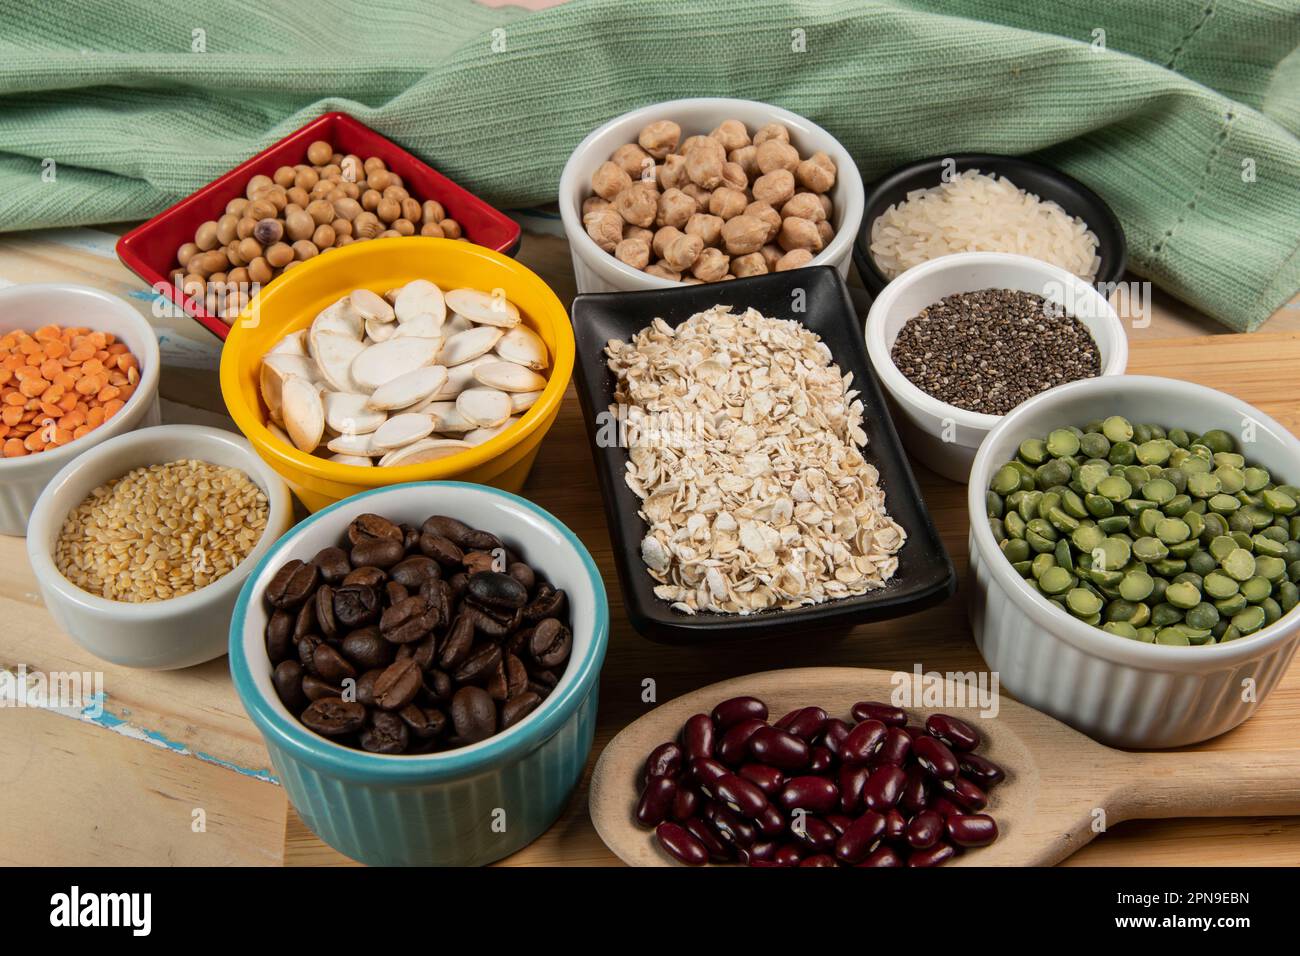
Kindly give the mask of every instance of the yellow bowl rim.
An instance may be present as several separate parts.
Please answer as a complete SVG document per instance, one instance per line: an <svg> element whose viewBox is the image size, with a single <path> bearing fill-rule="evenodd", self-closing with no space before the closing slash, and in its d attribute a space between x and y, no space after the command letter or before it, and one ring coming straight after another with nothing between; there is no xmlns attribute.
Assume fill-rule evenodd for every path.
<svg viewBox="0 0 1300 956"><path fill-rule="evenodd" d="M371 487L418 481L452 479L486 463L520 444L557 411L572 375L576 349L571 320L561 300L539 275L510 257L481 246L449 239L416 236L386 238L379 242L354 243L313 258L269 283L246 305L234 323L224 345L219 368L220 391L228 413L257 451L270 459L318 480ZM503 269L514 281L535 282L555 310L555 352L547 384L537 401L512 428L482 444L430 462L399 466L362 466L334 463L285 445L266 428L259 414L244 403L239 382L239 353L244 330L242 321L256 309L274 302L280 292L293 286L296 275L340 263L344 258L370 255L373 249L394 251L397 243L416 247L427 246L430 253L483 258ZM534 311L534 320L542 322Z"/></svg>

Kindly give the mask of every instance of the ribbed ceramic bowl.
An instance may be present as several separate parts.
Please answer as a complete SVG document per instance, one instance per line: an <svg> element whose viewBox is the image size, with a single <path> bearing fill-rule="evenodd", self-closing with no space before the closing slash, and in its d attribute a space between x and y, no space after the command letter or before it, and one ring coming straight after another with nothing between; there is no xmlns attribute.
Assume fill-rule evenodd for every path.
<svg viewBox="0 0 1300 956"><path fill-rule="evenodd" d="M140 363L140 381L135 392L118 413L91 432L57 449L11 459L0 458L0 534L24 535L36 500L55 474L80 454L119 434L159 423L158 386L160 370L160 355L156 334L144 317L128 303L98 289L70 283L21 284L0 290L0 336L16 328L30 332L49 324L87 328L112 334L127 345Z"/></svg>
<svg viewBox="0 0 1300 956"><path fill-rule="evenodd" d="M1148 422L1200 432L1218 427L1240 436L1249 425L1255 440L1243 443L1243 454L1282 481L1300 481L1300 442L1278 422L1246 403L1215 390L1176 380L1143 376L1109 376L1067 384L1035 397L1000 419L975 457L968 487L970 572L973 583L968 609L977 645L992 671L999 673L1002 685L1017 698L1110 745L1139 748L1167 748L1199 742L1228 731L1250 717L1283 675L1300 641L1300 613L1294 612L1249 636L1221 644L1183 647L1147 644L1113 635L1076 619L1047 601L1021 578L997 547L987 518L985 494L994 471L1013 457L1023 439L1044 436L1053 428L1120 414L1135 422Z"/></svg>
<svg viewBox="0 0 1300 956"><path fill-rule="evenodd" d="M837 167L836 181L829 194L833 204L831 219L836 235L809 265L832 265L847 279L854 242L861 224L864 204L864 187L857 167L847 149L825 129L810 120L777 106L743 99L708 97L675 100L651 105L618 116L594 130L577 146L564 167L559 188L559 206L572 257L578 293L636 291L677 287L681 283L653 276L627 265L597 246L582 224L581 205L591 193L591 175L623 144L635 143L642 128L656 120L671 119L681 126L683 138L709 132L727 119L744 121L751 134L767 123L778 122L788 127L792 143L805 158L818 150L827 153Z"/></svg>
<svg viewBox="0 0 1300 956"><path fill-rule="evenodd" d="M298 814L322 840L352 858L373 865L480 865L505 857L532 841L555 822L576 786L592 744L597 704L598 679L608 640L608 605L602 580L590 554L573 533L550 514L526 500L500 490L456 482L427 482L399 485L362 493L317 512L292 529L262 561L241 592L230 627L230 668L239 697L265 741L278 776ZM325 546L336 545L355 516L368 512L417 525L432 514L446 514L497 534L568 594L574 643L569 663L558 685L539 708L514 727L477 744L446 753L422 756L379 755L338 745L305 728L283 705L273 689L263 633L269 616L261 596L276 571L291 558L307 559Z"/></svg>
<svg viewBox="0 0 1300 956"><path fill-rule="evenodd" d="M45 605L61 629L98 658L126 666L157 670L189 667L219 657L227 651L228 622L241 586L261 557L292 524L292 501L287 486L253 451L245 439L228 431L202 426L168 425L136 430L104 442L70 463L51 480L33 510L27 541L28 556ZM249 555L228 574L200 590L163 601L137 604L110 600L80 589L59 572L54 560L55 547L66 516L96 488L136 468L191 458L240 469L268 495L267 527Z"/></svg>
<svg viewBox="0 0 1300 956"><path fill-rule="evenodd" d="M557 416L572 373L574 350L572 327L562 302L538 275L503 254L465 242L421 237L405 237L358 243L309 260L279 277L254 299L236 321L222 350L220 382L223 399L232 418L266 462L282 475L305 506L313 511L366 489L414 481L453 479L489 484L517 493L523 486L543 440ZM260 396L258 375L263 355L286 334L309 326L320 310L362 286L380 294L417 278L429 279L445 290L464 286L485 290L503 289L506 297L520 309L524 323L541 337L549 353L548 383L538 400L513 427L481 444L433 462L380 468L339 464L301 451L276 436L266 427L267 413Z"/></svg>
<svg viewBox="0 0 1300 956"><path fill-rule="evenodd" d="M978 447L999 420L999 416L972 411L941 401L913 384L894 364L891 353L902 327L919 312L950 295L991 288L1010 289L1033 293L1057 304L1088 328L1100 352L1101 376L1121 375L1127 367L1128 347L1124 326L1105 297L1090 285L1062 268L1029 257L1002 253L958 253L927 262L908 270L885 287L872 303L865 326L868 355L890 401L894 419L908 452L941 476L957 482L966 481Z"/></svg>

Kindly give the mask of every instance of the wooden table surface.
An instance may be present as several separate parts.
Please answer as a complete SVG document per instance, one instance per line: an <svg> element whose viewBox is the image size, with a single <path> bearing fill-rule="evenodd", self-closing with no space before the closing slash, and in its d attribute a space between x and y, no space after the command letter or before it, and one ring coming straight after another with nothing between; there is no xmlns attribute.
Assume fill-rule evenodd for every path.
<svg viewBox="0 0 1300 956"><path fill-rule="evenodd" d="M22 707L0 698L0 864L342 865L350 862L315 839L288 807L259 737L239 706L223 659L179 672L144 672L108 665L93 658L58 630L41 603L21 539L0 537L0 668L32 672L88 672L102 676L102 695L63 709ZM967 627L962 593L944 605L900 620L867 626L836 642L761 643L723 649L667 647L647 642L629 628L622 607L581 415L571 389L524 492L571 526L593 554L609 585L613 626L601 682L599 719L591 763L612 735L651 706L641 700L642 680L654 678L660 702L716 680L773 668L819 665L858 665L892 669L963 670L983 667ZM1259 333L1232 335L1185 305L1156 292L1147 317L1130 322L1131 371L1183 378L1219 388L1252 402L1300 434L1300 402L1293 371L1300 366L1300 297L1279 311ZM1291 817L1121 823L1067 861L1078 865L1300 865L1300 819ZM83 282L122 295L150 315L155 297L117 262L111 251L119 226L0 236L0 284L59 280ZM228 427L216 383L217 342L195 323L161 316L155 320L164 354L163 419ZM1300 762L1300 662L1296 661L1251 722L1197 749L1294 749ZM585 780L563 816L543 837L505 862L520 865L616 865L587 819ZM966 520L963 487L917 469L926 500L964 581ZM575 291L564 240L529 234L519 256L569 302Z"/></svg>

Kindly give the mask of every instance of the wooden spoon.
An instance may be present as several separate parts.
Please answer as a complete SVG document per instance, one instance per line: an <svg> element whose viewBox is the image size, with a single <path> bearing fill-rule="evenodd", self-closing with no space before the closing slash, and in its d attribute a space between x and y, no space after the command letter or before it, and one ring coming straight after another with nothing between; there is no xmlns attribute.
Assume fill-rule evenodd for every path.
<svg viewBox="0 0 1300 956"><path fill-rule="evenodd" d="M1133 818L1278 815L1300 814L1300 751L1131 753L1104 747L1052 718L1005 697L999 697L996 717L981 717L979 707L905 707L915 724L936 711L963 718L984 737L977 751L1004 767L1008 778L990 791L988 813L995 817L1001 834L993 845L965 853L951 865L1053 865L1071 854L1109 826ZM768 705L772 721L800 706L817 705L846 720L852 703L865 700L890 701L895 685L895 672L843 667L818 667L764 672L720 682L665 703L628 726L605 748L596 766L590 788L590 812L595 828L610 850L627 864L639 866L679 865L659 845L652 831L638 827L633 819L644 761L654 746L676 738L684 721L695 713L709 713L719 701L744 694L758 697ZM951 696L968 688L945 681L948 700L970 699Z"/></svg>

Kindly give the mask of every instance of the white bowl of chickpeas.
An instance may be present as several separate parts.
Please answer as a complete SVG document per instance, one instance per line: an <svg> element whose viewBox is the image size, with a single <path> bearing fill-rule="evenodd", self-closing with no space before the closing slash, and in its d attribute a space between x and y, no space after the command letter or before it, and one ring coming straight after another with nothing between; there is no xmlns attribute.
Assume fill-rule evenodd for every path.
<svg viewBox="0 0 1300 956"><path fill-rule="evenodd" d="M719 282L810 265L832 265L847 277L853 242L864 212L864 191L860 174L848 151L824 129L803 117L769 104L729 98L691 98L656 104L621 115L595 130L574 150L562 173L559 191L560 209L571 251L579 293L661 289L684 283Z"/></svg>

